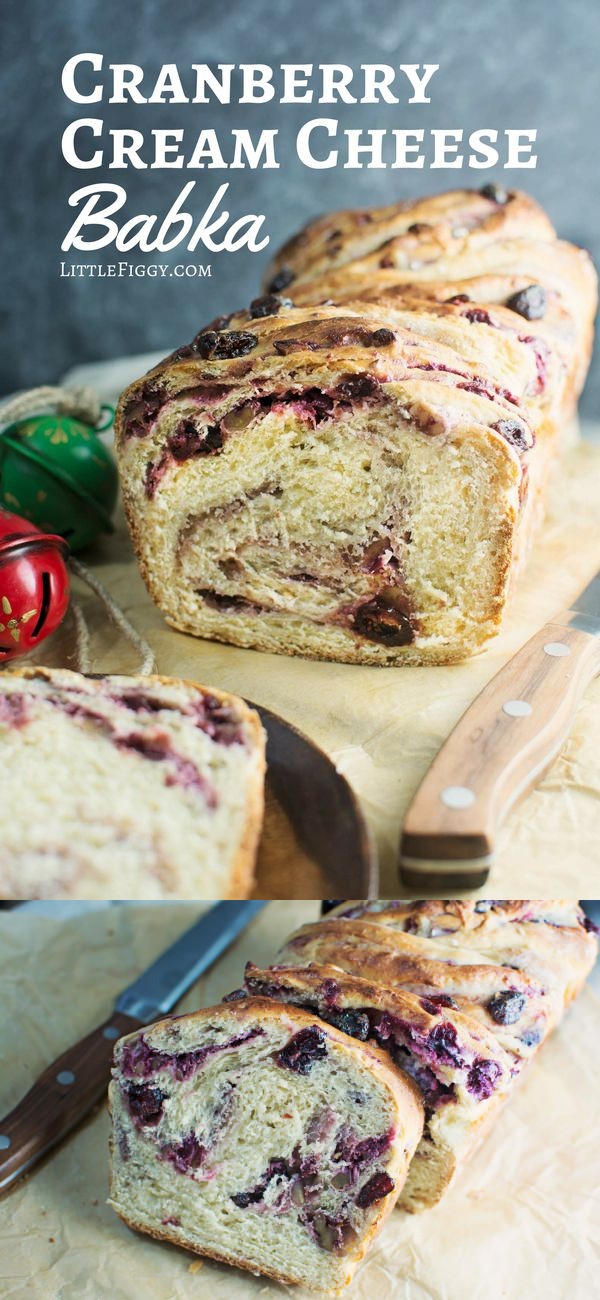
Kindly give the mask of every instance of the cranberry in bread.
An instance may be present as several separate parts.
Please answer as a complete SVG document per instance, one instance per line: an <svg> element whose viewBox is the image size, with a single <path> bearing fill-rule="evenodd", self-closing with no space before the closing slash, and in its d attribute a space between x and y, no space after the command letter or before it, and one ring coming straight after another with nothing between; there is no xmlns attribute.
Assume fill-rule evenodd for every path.
<svg viewBox="0 0 600 1300"><path fill-rule="evenodd" d="M422 1095L425 1108L425 1130L410 1167L408 1178L398 1203L401 1208L415 1212L432 1206L442 1197L460 1167L478 1145L509 1094L516 1062L494 1037L493 1033L460 1009L453 997L433 990L421 996L349 975L332 965L260 969L249 962L244 981L248 993L302 1007L360 1041L370 1041L389 1053L393 1061L414 1079Z"/></svg>
<svg viewBox="0 0 600 1300"><path fill-rule="evenodd" d="M455 935L451 943L440 938L428 938L364 920L344 920L328 918L324 921L303 927L288 939L277 959L287 965L305 966L311 962L332 964L349 973L395 989L404 989L420 995L436 994L450 996L462 1012L478 1020L513 1058L515 1073L533 1058L537 1049L560 1020L566 1006L565 989L572 979L570 963L557 974L527 950L512 953L508 963L461 940L465 935ZM597 941L590 935L587 971L592 967ZM529 969L530 962L537 972L534 976Z"/></svg>
<svg viewBox="0 0 600 1300"><path fill-rule="evenodd" d="M377 1047L357 1041L305 1011L263 999L250 998L164 1020L117 1043L109 1101L113 1119L111 1205L131 1227L275 1279L337 1294L346 1284L395 1203L422 1132L423 1112L418 1090Z"/></svg>
<svg viewBox="0 0 600 1300"><path fill-rule="evenodd" d="M247 896L253 884L255 853L262 820L264 769L264 735L257 715L236 697L173 678L108 676L94 679L71 671L30 668L0 675L0 759L2 766L2 801L11 814L3 818L0 864L0 899L115 899L237 898Z"/></svg>
<svg viewBox="0 0 600 1300"><path fill-rule="evenodd" d="M247 647L366 664L452 663L478 650L498 629L511 587L543 508L548 473L570 422L589 361L596 296L595 274L586 253L558 241L548 219L532 198L486 186L482 192L458 191L413 203L325 217L292 240L272 267L267 292L244 311L217 319L123 393L114 425L126 513L144 580L171 625L187 632Z"/></svg>
<svg viewBox="0 0 600 1300"><path fill-rule="evenodd" d="M425 1132L399 1203L404 1209L422 1209L436 1202L492 1122L503 1100L579 991L599 954L597 937L575 900L512 901L454 900L411 902L391 900L342 902L318 923L306 925L289 938L278 955L278 965L265 971L249 968L246 979L247 990L305 1005L347 1032L386 1047L393 1059L414 1077L422 1091L426 1114ZM468 1081L478 1061L483 1061L484 1096L474 1096Z"/></svg>

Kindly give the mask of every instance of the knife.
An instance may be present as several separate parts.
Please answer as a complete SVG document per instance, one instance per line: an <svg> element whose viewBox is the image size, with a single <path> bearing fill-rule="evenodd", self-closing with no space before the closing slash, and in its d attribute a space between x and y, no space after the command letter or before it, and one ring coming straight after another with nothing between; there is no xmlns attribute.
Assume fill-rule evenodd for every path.
<svg viewBox="0 0 600 1300"><path fill-rule="evenodd" d="M409 885L428 883L431 887L478 888L486 882L494 857L498 829L513 805L538 782L560 750L570 730L579 700L591 680L600 672L600 571L580 595L573 607L537 632L486 686L460 720L429 769L405 815L400 848L400 865L403 882Z"/></svg>
<svg viewBox="0 0 600 1300"><path fill-rule="evenodd" d="M0 1197L9 1190L15 1182L77 1126L103 1097L107 1090L115 1040L168 1013L197 979L207 971L266 904L262 901L224 901L211 908L117 998L113 1014L101 1025L64 1053L46 1069L11 1113L0 1121Z"/></svg>

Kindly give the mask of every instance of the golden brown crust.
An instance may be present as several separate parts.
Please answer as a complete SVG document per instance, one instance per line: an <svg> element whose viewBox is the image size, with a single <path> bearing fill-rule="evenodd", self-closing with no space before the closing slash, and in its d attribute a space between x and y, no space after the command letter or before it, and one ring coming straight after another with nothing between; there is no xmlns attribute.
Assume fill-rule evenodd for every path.
<svg viewBox="0 0 600 1300"><path fill-rule="evenodd" d="M490 431L501 416L513 415L528 424L527 409L517 412L534 383L536 369L531 345L519 338L520 325L513 312L494 310L507 329L503 357L497 354L498 333L491 334L485 322L465 320L465 306L418 302L424 320L420 328L417 311L410 307L403 314L403 299L392 296L352 301L342 305L328 304L283 307L277 314L254 319L244 310L230 316L222 338L244 332L254 340L251 350L240 358L201 354L208 331L201 331L194 343L167 358L127 388L119 399L115 419L117 450L122 451L127 440L142 437L133 431L137 426L136 404L145 392L160 388L163 402L191 393L226 413L234 406L271 393L282 395L292 387L300 394L305 386L331 388L333 384L353 376L368 377L381 385L404 384L408 401L413 387L423 404L458 400L462 420ZM469 343L457 364L456 347L463 338ZM479 391L464 387L471 380L479 386Z"/></svg>
<svg viewBox="0 0 600 1300"><path fill-rule="evenodd" d="M533 198L513 190L507 203L498 203L481 192L464 189L451 191L417 200L409 200L383 207L330 213L311 222L279 250L266 274L265 287L269 290L273 277L288 269L292 276L284 290L294 297L298 283L346 267L348 263L371 255L385 260L392 252L396 241L402 244L407 260L419 256L431 260L444 254L456 255L467 241L477 240L479 244L523 235L552 240L555 232L547 216Z"/></svg>
<svg viewBox="0 0 600 1300"><path fill-rule="evenodd" d="M408 982L443 990L448 978L452 979L457 972L447 969L453 954L437 946L429 939L395 930L386 931L374 921L328 919L328 915L324 920L304 925L287 939L277 957L285 963L289 958L300 965L306 962L330 962L362 977L395 988L397 978L402 985ZM462 957L459 974L462 986L472 988L474 996L481 981L487 993L490 977L494 980L495 987L502 988L509 973L502 966L478 962L477 954L461 949L453 958ZM361 970L353 969L355 963L359 963Z"/></svg>
<svg viewBox="0 0 600 1300"><path fill-rule="evenodd" d="M437 900L383 900L370 902L365 900L346 900L332 908L327 914L329 918L355 919L360 916L380 923L393 925L396 917L399 928L406 924L410 926L410 932L428 935L430 928L439 922L450 930L484 930L494 929L512 922L542 922L587 933L585 926L585 914L577 900L568 899L552 900L483 900L466 898Z"/></svg>
<svg viewBox="0 0 600 1300"><path fill-rule="evenodd" d="M333 919L349 916L352 923L363 918L369 924L380 926L385 943L392 933L403 932L447 946L455 943L498 961L509 967L521 965L524 969L538 969L540 977L559 985L567 1005L578 992L599 955L597 937L586 928L585 915L576 900L499 900L491 901L467 899L380 904L343 904L330 914Z"/></svg>
<svg viewBox="0 0 600 1300"><path fill-rule="evenodd" d="M472 1016L499 1040L502 1046L520 1060L529 1059L560 1018L564 1008L563 992L553 987L551 991L537 974L503 963L501 957L480 952L466 943L460 945L460 935L448 943L359 920L328 919L303 927L287 941L278 957L282 962L304 965L308 962L331 963L352 974L395 989L406 989L427 996L428 990L450 995L466 1015ZM525 999L523 1018L517 1026L499 1025L490 1013L490 1003L495 996L516 992Z"/></svg>
<svg viewBox="0 0 600 1300"><path fill-rule="evenodd" d="M118 405L115 426L126 514L144 580L171 627L246 647L355 663L453 663L476 651L498 630L514 578L519 574L543 508L549 470L565 439L589 360L596 295L595 273L585 253L557 240L550 221L533 199L516 191L501 195L485 186L482 192L460 190L384 208L331 214L313 223L285 246L271 267L269 288L283 294L216 321L125 391ZM295 594L288 604L278 589L272 604L261 605L250 580L239 585L242 615L221 604L236 583L216 590L217 604L212 606L202 590L168 581L157 549L163 518L149 498L149 482L159 502L187 469L170 442L177 417L223 430L229 419L254 406L253 421L262 420L266 402L301 400L310 389L338 401L348 378L372 384L388 427L431 441L440 448L467 449L474 491L486 500L488 557L484 572L466 580L474 608L446 574L422 574L417 561L396 581L411 606L411 634L403 644L388 645L354 631L352 604L341 603L331 619L314 617ZM386 574L372 582L377 598L385 601ZM196 460L190 481L204 490ZM540 300L530 309L528 294L533 290ZM470 450L482 460L474 473Z"/></svg>

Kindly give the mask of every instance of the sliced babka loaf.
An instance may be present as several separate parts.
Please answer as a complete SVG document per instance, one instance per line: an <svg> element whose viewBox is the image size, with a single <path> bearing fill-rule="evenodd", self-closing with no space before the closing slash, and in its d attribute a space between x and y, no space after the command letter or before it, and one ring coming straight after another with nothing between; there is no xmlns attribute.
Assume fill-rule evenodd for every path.
<svg viewBox="0 0 600 1300"><path fill-rule="evenodd" d="M286 942L276 960L286 965L305 966L311 962L334 965L349 973L392 988L407 990L417 994L451 996L461 1012L477 1019L512 1057L516 1071L530 1060L539 1045L561 1017L564 1007L563 990L554 982L549 986L529 973L494 961L493 957L456 943L448 943L376 925L370 921L327 919L319 923L304 926Z"/></svg>
<svg viewBox="0 0 600 1300"><path fill-rule="evenodd" d="M218 319L123 393L116 418L117 447L127 514L143 577L170 624L185 631L260 649L372 664L453 662L475 651L498 629L510 587L542 508L548 471L560 435L569 424L590 357L596 279L587 255L556 240L551 224L533 199L484 187L369 212L332 214L288 244L273 268L268 291L245 311ZM289 284L296 300L282 296Z"/></svg>
<svg viewBox="0 0 600 1300"><path fill-rule="evenodd" d="M400 286L429 298L457 304L467 319L481 317L469 303L504 304L522 335L538 335L552 320L569 345L567 366L578 377L576 386L581 386L589 362L596 297L596 276L588 252L558 239L549 218L530 195L487 184L480 191L458 190L381 208L329 213L310 223L278 252L266 277L267 292L286 292L298 304L386 295ZM562 326L555 312L563 313Z"/></svg>
<svg viewBox="0 0 600 1300"><path fill-rule="evenodd" d="M113 1123L111 1198L115 1210L134 1228L250 1270L336 1294L346 1284L397 1199L422 1132L423 1112L418 1089L377 1047L357 1041L300 1009L251 998L163 1021L118 1042L110 1098Z"/></svg>
<svg viewBox="0 0 600 1300"><path fill-rule="evenodd" d="M515 1062L490 1032L471 1016L462 1013L453 997L432 989L424 997L348 975L335 966L277 967L262 970L248 963L244 982L248 993L303 1007L356 1039L376 1043L417 1082L425 1107L425 1131L410 1167L408 1179L399 1201L400 1207L415 1211L427 1208L440 1200L461 1165L478 1145L509 1093Z"/></svg>
<svg viewBox="0 0 600 1300"><path fill-rule="evenodd" d="M69 671L30 668L0 675L0 741L2 820L0 863L0 897L6 899L60 898L111 899L225 898L246 896L252 885L256 847L262 819L264 768L264 737L258 717L237 697L172 678L108 676L94 679Z"/></svg>
<svg viewBox="0 0 600 1300"><path fill-rule="evenodd" d="M530 973L548 987L557 987L565 1006L577 995L594 964L599 949L594 931L576 900L472 900L370 901L342 904L329 914L330 918L365 921L379 925L386 931L403 932L440 942L446 947L454 945L475 951L489 960Z"/></svg>
<svg viewBox="0 0 600 1300"><path fill-rule="evenodd" d="M123 394L115 423L125 506L141 569L152 595L172 625L182 630L261 649L367 663L448 661L462 658L483 643L498 626L510 578L547 465L548 447L535 439L535 417L525 398L538 387L536 353L527 343L484 326L453 322L466 341L460 356L448 326L421 333L416 313L410 327L387 305L353 303L343 307L269 307L269 316L238 315L224 328L207 330Z"/></svg>

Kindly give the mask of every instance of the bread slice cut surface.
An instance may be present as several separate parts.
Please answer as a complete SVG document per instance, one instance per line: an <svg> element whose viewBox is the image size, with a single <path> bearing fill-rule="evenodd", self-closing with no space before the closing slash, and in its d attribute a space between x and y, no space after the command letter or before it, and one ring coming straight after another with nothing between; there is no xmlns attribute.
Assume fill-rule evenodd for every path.
<svg viewBox="0 0 600 1300"><path fill-rule="evenodd" d="M283 1007L269 1000L249 998L166 1020L117 1044L110 1102L113 1119L111 1204L132 1227L251 1270L334 1294L344 1287L397 1199L422 1130L423 1112L418 1090L376 1047L358 1042L297 1007Z"/></svg>
<svg viewBox="0 0 600 1300"><path fill-rule="evenodd" d="M0 758L2 762L2 802L5 807L0 864L0 897L7 899L58 898L132 898L145 899L243 897L251 890L263 806L264 735L257 715L236 697L173 678L108 676L94 679L71 671L30 668L0 675ZM33 792L33 804L22 792Z"/></svg>

